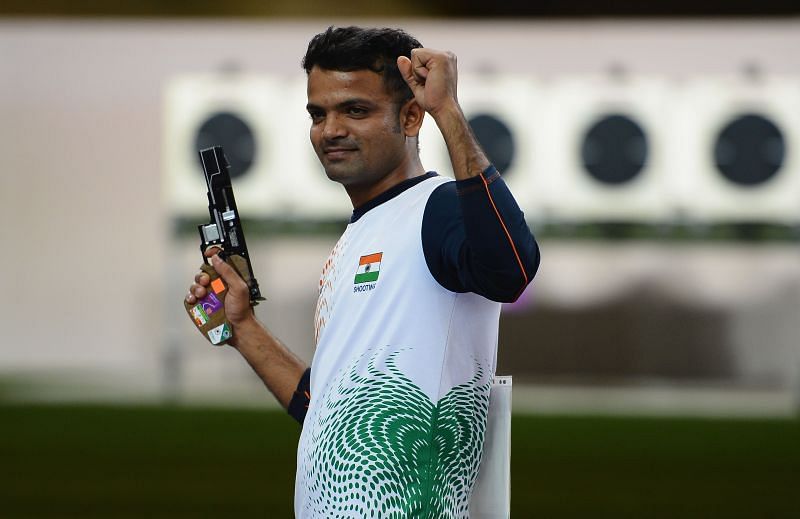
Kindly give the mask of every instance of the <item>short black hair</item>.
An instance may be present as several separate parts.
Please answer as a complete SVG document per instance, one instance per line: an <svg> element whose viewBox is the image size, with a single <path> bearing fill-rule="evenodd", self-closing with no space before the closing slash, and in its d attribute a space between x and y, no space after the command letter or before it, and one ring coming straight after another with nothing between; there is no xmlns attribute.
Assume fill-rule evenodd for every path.
<svg viewBox="0 0 800 519"><path fill-rule="evenodd" d="M307 51L302 61L302 66L308 75L315 66L322 69L347 72L359 70L370 70L381 75L388 93L400 104L412 98L413 94L399 71L396 61L400 54L410 58L412 49L423 47L419 41L401 29L384 28L340 27L329 26L327 30L314 36L309 43Z"/></svg>

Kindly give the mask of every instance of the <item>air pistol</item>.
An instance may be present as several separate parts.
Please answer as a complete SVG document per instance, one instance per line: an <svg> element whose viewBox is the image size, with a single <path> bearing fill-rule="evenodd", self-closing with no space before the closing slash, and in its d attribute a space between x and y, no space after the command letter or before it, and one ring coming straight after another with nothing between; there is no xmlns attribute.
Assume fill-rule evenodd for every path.
<svg viewBox="0 0 800 519"><path fill-rule="evenodd" d="M261 295L258 283L254 275L238 211L234 197L229 171L230 167L221 145L200 150L199 155L207 186L208 207L210 216L210 223L198 225L201 240L200 248L203 259L201 270L209 275L211 281L206 296L192 305L184 301L185 308L195 324L204 336L214 345L224 345L233 335L233 330L225 314L224 299L228 289L227 285L209 262L205 252L213 247L220 248L219 257L235 269L248 285L250 304L254 306L264 299Z"/></svg>

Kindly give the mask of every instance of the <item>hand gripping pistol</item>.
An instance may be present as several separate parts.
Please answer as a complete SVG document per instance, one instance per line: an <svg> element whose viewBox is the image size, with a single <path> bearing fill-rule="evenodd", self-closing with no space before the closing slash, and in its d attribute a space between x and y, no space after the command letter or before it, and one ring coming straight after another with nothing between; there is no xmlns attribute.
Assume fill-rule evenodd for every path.
<svg viewBox="0 0 800 519"><path fill-rule="evenodd" d="M205 256L205 252L211 247L221 248L220 258L233 267L248 285L251 306L257 305L263 298L253 271L232 189L228 163L221 145L210 148L202 149L199 153L208 189L207 195L211 223L198 225L201 241L200 248L204 263L200 267L211 279L207 295L195 304L191 305L184 301L187 312L200 331L214 345L223 345L233 336L233 330L226 317L223 302L228 288Z"/></svg>

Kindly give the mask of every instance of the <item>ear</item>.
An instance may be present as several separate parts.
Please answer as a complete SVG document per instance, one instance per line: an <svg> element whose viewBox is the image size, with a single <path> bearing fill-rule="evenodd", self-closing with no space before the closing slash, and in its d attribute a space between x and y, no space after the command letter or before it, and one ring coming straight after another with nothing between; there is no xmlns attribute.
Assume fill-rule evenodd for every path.
<svg viewBox="0 0 800 519"><path fill-rule="evenodd" d="M401 108L400 113L400 123L404 134L408 137L418 137L425 114L425 110L412 98L405 103Z"/></svg>

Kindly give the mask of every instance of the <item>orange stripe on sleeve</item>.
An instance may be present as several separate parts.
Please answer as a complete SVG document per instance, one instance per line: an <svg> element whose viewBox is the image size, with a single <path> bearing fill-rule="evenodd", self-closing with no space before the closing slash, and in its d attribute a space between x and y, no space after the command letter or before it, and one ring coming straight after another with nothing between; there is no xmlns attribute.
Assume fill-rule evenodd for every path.
<svg viewBox="0 0 800 519"><path fill-rule="evenodd" d="M495 204L489 188L489 184L482 173L480 177L483 183L487 195L494 211L507 237L518 264L521 270L524 279L524 283L522 287L515 298L518 298L527 285L529 280L519 254L507 228Z"/></svg>

